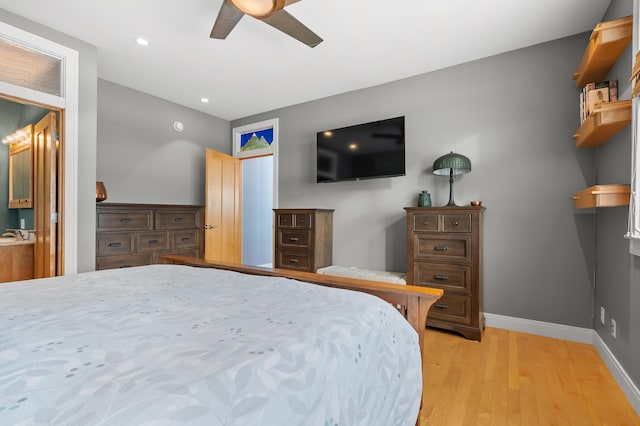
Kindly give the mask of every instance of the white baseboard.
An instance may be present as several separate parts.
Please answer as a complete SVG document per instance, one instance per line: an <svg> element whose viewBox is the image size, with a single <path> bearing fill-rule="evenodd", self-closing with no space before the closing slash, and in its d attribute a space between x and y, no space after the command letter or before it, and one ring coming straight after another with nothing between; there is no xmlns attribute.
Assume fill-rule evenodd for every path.
<svg viewBox="0 0 640 426"><path fill-rule="evenodd" d="M527 333L577 342L582 343L593 344L594 329L590 329L552 323L506 316L494 314L484 313L487 326Z"/></svg>
<svg viewBox="0 0 640 426"><path fill-rule="evenodd" d="M640 417L640 391L602 339L600 337L595 330L591 329L525 319L494 314L484 313L487 326L544 336L593 345L600 356L636 412Z"/></svg>
<svg viewBox="0 0 640 426"><path fill-rule="evenodd" d="M624 393L636 412L640 415L640 391L636 385L633 382L617 359L594 329L594 341L593 345L605 363Z"/></svg>

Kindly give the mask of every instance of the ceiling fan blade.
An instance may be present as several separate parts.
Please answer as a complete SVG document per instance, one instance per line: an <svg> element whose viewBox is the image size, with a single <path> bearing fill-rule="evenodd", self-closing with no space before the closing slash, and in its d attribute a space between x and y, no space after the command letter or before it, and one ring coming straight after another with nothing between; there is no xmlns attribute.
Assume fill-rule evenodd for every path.
<svg viewBox="0 0 640 426"><path fill-rule="evenodd" d="M283 32L305 44L313 48L324 40L318 36L298 20L284 10L281 9L266 17L260 19L275 28Z"/></svg>
<svg viewBox="0 0 640 426"><path fill-rule="evenodd" d="M237 9L229 0L225 0L222 4L218 15L210 35L211 38L220 39L225 39L244 15L244 13Z"/></svg>

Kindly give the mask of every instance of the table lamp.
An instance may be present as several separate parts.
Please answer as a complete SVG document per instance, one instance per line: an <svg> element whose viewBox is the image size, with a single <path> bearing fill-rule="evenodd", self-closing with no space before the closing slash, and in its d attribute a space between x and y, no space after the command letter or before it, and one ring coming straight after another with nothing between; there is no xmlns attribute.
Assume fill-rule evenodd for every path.
<svg viewBox="0 0 640 426"><path fill-rule="evenodd" d="M471 171L471 162L466 156L452 152L445 154L434 161L433 168L433 173L437 175L448 176L450 177L450 192L449 201L446 206L456 206L453 197L453 187L454 177Z"/></svg>

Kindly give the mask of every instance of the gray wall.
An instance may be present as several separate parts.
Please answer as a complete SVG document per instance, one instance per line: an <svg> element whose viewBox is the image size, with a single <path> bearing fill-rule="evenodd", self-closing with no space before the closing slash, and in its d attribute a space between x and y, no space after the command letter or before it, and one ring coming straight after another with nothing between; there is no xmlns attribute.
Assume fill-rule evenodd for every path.
<svg viewBox="0 0 640 426"><path fill-rule="evenodd" d="M622 236L627 232L628 208L624 207L598 209L596 213L596 278L595 307L598 314L594 322L594 328L636 384L640 386L640 363L638 355L640 351L640 259L629 254L629 242ZM631 174L630 162L632 137L630 125L601 147L596 148L597 183L629 183ZM632 46L629 46L606 78L617 79L625 99L630 99L630 87L629 78L633 64ZM632 0L613 0L603 20L609 20L631 15L633 11ZM611 318L617 322L617 337L614 341L611 335ZM606 312L606 322L603 326L599 320L600 307L604 307ZM636 33L633 52L637 50L638 42Z"/></svg>
<svg viewBox="0 0 640 426"><path fill-rule="evenodd" d="M484 254L484 303L486 312L582 327L592 327L593 291L593 215L574 210L571 196L594 180L593 152L576 152L572 136L579 125L578 94L571 77L581 57L589 34L575 36L391 83L298 105L234 121L232 127L276 117L280 122L279 173L279 207L313 207L334 209L334 264L386 270L406 271L405 206L415 206L419 190L429 189L435 205L445 205L448 199L448 179L432 174L429 169L437 157L452 150L467 155L473 162L473 171L455 182L456 200L460 204L479 199L486 204ZM318 131L400 115L406 116L407 175L403 177L364 181L324 184L315 184L315 135Z"/></svg>
<svg viewBox="0 0 640 426"><path fill-rule="evenodd" d="M79 65L80 71L79 80L78 155L78 201L77 219L78 229L77 242L78 250L77 259L79 272L95 269L95 199L96 123L97 91L97 50L94 46L8 12L0 8L0 14L3 22L73 49L79 52Z"/></svg>
<svg viewBox="0 0 640 426"><path fill-rule="evenodd" d="M204 182L205 148L211 148L229 154L231 150L229 121L224 120L108 81L100 79L98 83L98 123L97 180L105 182L109 202L185 204L204 204ZM182 133L174 131L173 123L177 120L185 125Z"/></svg>

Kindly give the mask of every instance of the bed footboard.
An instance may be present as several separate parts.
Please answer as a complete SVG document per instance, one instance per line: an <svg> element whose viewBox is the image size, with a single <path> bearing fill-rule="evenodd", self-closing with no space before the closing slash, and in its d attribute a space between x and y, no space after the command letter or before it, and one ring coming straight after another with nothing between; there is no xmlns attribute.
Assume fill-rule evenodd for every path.
<svg viewBox="0 0 640 426"><path fill-rule="evenodd" d="M347 289L372 294L396 306L418 334L421 352L424 348L424 337L428 311L432 304L442 296L444 290L419 286L394 284L310 273L283 269L269 268L222 262L213 262L202 259L176 255L161 256L166 263L199 267L214 268L256 275L278 276L331 287Z"/></svg>

